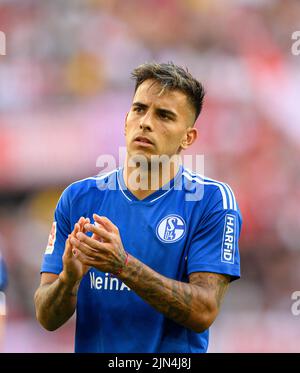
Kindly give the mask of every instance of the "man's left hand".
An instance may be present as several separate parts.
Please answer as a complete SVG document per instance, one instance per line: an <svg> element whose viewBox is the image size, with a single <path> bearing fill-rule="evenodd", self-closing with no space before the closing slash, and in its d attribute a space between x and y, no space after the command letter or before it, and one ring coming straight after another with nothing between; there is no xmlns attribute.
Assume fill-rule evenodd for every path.
<svg viewBox="0 0 300 373"><path fill-rule="evenodd" d="M124 267L126 259L126 253L123 246L118 227L113 224L108 218L93 214L93 218L97 224L85 224L84 228L88 232L93 232L92 238L81 232L77 232L76 237L71 237L71 242L78 250L76 254L77 257L84 265L91 266L103 272L108 272L114 274L116 274Z"/></svg>

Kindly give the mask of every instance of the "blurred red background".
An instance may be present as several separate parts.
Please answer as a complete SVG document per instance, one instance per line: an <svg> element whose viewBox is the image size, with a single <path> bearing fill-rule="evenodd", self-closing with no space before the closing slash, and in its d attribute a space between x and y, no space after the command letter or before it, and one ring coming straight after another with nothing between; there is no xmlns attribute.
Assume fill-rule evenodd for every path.
<svg viewBox="0 0 300 373"><path fill-rule="evenodd" d="M243 215L243 225L240 247L243 278L231 285L220 315L211 330L210 352L299 352L300 331L298 318L291 313L291 293L300 289L300 171L299 167L300 143L300 57L292 54L292 33L300 27L300 1L208 0L148 0L116 1L97 0L66 2L40 2L25 0L0 2L0 30L6 33L6 56L0 56L0 222L1 250L8 267L9 283L7 290L7 320L3 352L56 352L73 351L74 318L55 333L43 331L34 318L33 295L39 283L39 269L51 226L55 205L62 190L72 181L97 174L96 160L100 154L112 154L118 159L119 147L125 145L123 131L124 119L133 95L133 84L129 74L135 66L147 61L172 62L188 67L189 71L204 84L207 93L203 111L198 121L199 139L188 154L205 154L205 175L229 183L234 191Z"/></svg>

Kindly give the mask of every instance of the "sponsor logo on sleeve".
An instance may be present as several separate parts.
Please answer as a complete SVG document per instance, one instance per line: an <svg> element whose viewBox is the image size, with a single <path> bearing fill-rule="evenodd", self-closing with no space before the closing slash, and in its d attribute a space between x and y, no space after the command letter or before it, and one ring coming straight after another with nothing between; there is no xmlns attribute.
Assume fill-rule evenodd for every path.
<svg viewBox="0 0 300 373"><path fill-rule="evenodd" d="M53 222L50 234L49 235L47 247L45 251L45 254L49 254L51 255L53 253L55 241L56 241L56 229L57 221Z"/></svg>
<svg viewBox="0 0 300 373"><path fill-rule="evenodd" d="M235 251L236 241L236 216L231 214L226 214L225 219L224 231L223 236L222 244L221 257L221 261L225 263L234 264Z"/></svg>

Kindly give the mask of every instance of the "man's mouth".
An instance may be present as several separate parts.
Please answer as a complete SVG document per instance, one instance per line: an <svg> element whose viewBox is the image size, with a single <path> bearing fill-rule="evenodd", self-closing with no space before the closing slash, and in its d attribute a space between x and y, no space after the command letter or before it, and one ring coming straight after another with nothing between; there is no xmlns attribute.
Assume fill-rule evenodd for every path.
<svg viewBox="0 0 300 373"><path fill-rule="evenodd" d="M145 146L149 146L154 145L152 141L148 138L143 136L139 136L135 138L134 142L140 145Z"/></svg>

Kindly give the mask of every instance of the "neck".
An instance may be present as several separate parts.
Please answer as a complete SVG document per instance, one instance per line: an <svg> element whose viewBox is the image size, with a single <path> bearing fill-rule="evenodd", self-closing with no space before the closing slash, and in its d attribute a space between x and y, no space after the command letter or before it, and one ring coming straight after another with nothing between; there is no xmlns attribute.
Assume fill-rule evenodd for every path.
<svg viewBox="0 0 300 373"><path fill-rule="evenodd" d="M181 159L179 155L177 155L167 160L154 162L152 161L143 165L136 160L129 158L127 153L124 166L124 182L129 191L139 199L143 199L150 195L157 190L171 181L176 175L181 164Z"/></svg>

